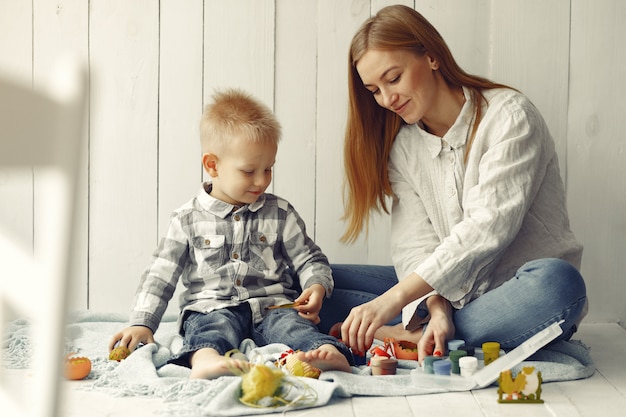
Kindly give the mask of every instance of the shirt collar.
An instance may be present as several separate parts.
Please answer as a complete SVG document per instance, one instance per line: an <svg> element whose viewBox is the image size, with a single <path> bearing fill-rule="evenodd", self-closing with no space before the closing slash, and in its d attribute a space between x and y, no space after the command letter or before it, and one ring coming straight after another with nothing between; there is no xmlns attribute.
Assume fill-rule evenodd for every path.
<svg viewBox="0 0 626 417"><path fill-rule="evenodd" d="M449 145L453 150L464 146L468 138L472 120L474 115L469 90L464 87L463 90L465 98L465 102L457 118L453 124L443 137L439 137L428 132L422 128L419 123L416 125L432 158L436 158L441 152L445 144Z"/></svg>
<svg viewBox="0 0 626 417"><path fill-rule="evenodd" d="M209 194L212 189L212 182L204 182L198 194L197 198L202 207L211 213L221 218L226 218L230 213L248 210L254 212L258 211L264 204L265 200L265 194L263 194L253 203L239 207L215 198Z"/></svg>

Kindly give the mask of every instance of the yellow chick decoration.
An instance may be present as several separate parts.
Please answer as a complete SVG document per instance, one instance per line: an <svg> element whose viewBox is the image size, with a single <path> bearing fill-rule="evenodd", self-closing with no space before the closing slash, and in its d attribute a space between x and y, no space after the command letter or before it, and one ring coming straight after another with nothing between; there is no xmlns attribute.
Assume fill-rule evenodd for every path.
<svg viewBox="0 0 626 417"><path fill-rule="evenodd" d="M280 368L278 363L268 365L260 363L250 365L249 369L232 369L234 375L241 376L241 388L239 400L243 405L259 408L273 408L283 406L292 406L314 404L317 399L317 392L302 380L286 373L284 367ZM237 351L226 352L226 356L241 354ZM286 360L286 354L280 358Z"/></svg>
<svg viewBox="0 0 626 417"><path fill-rule="evenodd" d="M277 369L273 369L263 364L256 364L246 373L242 377L242 382L241 386L242 394L239 400L244 404L250 406L261 406L260 401L267 398L274 399L276 398L281 388L281 384L285 373Z"/></svg>
<svg viewBox="0 0 626 417"><path fill-rule="evenodd" d="M521 387L521 392L525 397L529 397L537 392L540 384L539 380L539 376L534 372L536 368L532 367L523 367L522 372L517 376L524 375L525 385Z"/></svg>
<svg viewBox="0 0 626 417"><path fill-rule="evenodd" d="M498 391L499 397L498 402L502 403L511 402L540 403L545 402L540 398L541 390L541 372L535 372L535 367L523 367L521 371L514 379L510 370L501 371L498 381L499 387Z"/></svg>
<svg viewBox="0 0 626 417"><path fill-rule="evenodd" d="M500 391L504 394L506 394L506 399L509 400L513 399L513 396L519 392L518 385L515 380L512 376L511 370L506 370L500 373L500 377L498 381L500 386L499 393Z"/></svg>

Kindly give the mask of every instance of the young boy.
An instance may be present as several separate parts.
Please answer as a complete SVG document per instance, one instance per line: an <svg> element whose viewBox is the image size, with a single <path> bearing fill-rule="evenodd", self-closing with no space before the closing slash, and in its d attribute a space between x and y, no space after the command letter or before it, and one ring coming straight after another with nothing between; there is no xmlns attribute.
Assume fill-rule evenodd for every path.
<svg viewBox="0 0 626 417"><path fill-rule="evenodd" d="M172 214L168 231L156 252L152 264L141 277L130 319L130 326L114 335L109 345L110 351L116 343L134 350L139 343L150 343L180 277L186 289L180 297L179 331L184 338L183 350L172 358L171 362L191 367L191 378L214 378L249 368L247 362L223 356L232 349L237 349L244 338L251 338L260 346L272 343L284 343L296 351L299 359L323 370L351 371L352 356L348 348L336 339L320 332L315 325L325 295L330 296L334 285L327 258L308 236L302 219L288 202L274 195L264 193L270 183L280 135L280 125L267 107L247 94L235 89L215 94L213 103L207 106L201 121L202 165L212 180L204 184L198 195ZM293 302L299 304L294 308L268 308Z"/></svg>

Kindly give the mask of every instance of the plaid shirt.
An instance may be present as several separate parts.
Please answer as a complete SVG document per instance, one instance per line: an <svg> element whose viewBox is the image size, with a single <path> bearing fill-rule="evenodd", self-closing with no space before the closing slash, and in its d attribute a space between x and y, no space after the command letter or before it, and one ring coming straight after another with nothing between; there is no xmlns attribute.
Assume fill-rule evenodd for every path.
<svg viewBox="0 0 626 417"><path fill-rule="evenodd" d="M249 302L255 323L262 320L268 306L291 302L299 295L299 289L293 279L297 276L301 288L307 288L314 284L321 284L326 290L326 296L330 297L334 285L327 257L306 233L304 221L286 200L271 194L264 194L254 203L239 208L209 196L211 184L206 182L198 195L172 214L167 234L161 241L154 255L153 262L142 275L135 297L135 304L130 316L130 324L147 326L155 333L180 277L185 288L180 297L179 331L182 329L182 319L186 311L208 312Z"/></svg>

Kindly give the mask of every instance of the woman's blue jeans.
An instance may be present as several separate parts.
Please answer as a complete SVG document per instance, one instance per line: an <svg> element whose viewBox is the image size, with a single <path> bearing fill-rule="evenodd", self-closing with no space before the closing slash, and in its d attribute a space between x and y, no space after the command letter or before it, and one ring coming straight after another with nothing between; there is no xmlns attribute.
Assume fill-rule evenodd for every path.
<svg viewBox="0 0 626 417"><path fill-rule="evenodd" d="M537 333L554 323L564 320L562 326L563 334L555 340L568 340L574 333L586 301L586 289L584 281L577 269L570 264L560 259L547 258L531 261L523 265L510 280L493 290L472 301L459 310L455 310L453 319L456 329L456 338L465 340L470 345L479 346L486 341L498 341L504 349L508 349L516 347ZM344 320L352 308L370 300L383 293L397 283L394 267L388 266L353 265L332 265L335 288L330 299L325 300L321 313L320 329L326 333L334 323ZM399 316L388 324L396 324L401 321Z"/></svg>

